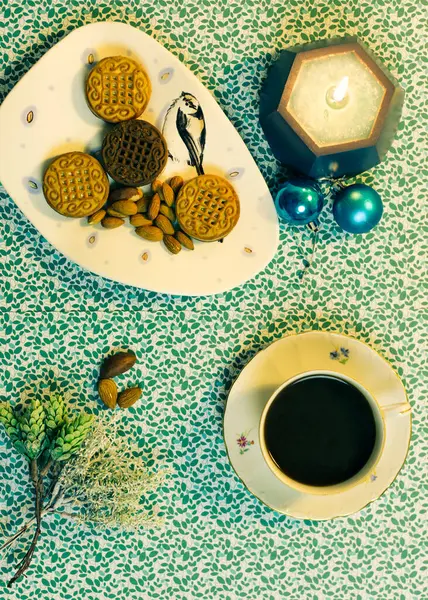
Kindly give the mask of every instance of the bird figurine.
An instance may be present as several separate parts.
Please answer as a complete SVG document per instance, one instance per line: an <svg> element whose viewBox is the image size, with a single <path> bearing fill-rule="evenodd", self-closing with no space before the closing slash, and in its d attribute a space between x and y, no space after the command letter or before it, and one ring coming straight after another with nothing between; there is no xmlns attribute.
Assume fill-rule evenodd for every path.
<svg viewBox="0 0 428 600"><path fill-rule="evenodd" d="M206 129L203 111L197 99L190 93L182 92L180 96L174 100L167 112L165 118L162 132L167 141L169 156L175 162L184 163L195 167L199 176L204 174L203 163L203 159L206 137Z"/></svg>

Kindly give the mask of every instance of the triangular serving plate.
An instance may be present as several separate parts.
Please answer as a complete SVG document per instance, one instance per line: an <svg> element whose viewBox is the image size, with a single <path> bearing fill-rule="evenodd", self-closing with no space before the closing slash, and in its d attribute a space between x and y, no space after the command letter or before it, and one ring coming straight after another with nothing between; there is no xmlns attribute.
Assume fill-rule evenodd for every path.
<svg viewBox="0 0 428 600"><path fill-rule="evenodd" d="M243 141L212 96L191 72L155 40L132 26L116 22L107 22L87 25L73 32L47 52L9 94L0 109L0 180L20 209L46 239L72 261L97 274L127 284L163 293L190 295L204 295L220 293L241 284L261 271L274 256L278 242L278 222L270 193L262 176ZM137 236L130 224L115 230L104 230L101 226L89 227L83 219L67 219L55 213L46 203L41 187L43 172L50 159L60 153L75 150L97 153L108 126L92 114L85 101L84 84L90 66L103 57L120 54L133 57L144 65L152 81L153 93L148 107L142 117L163 130L167 111L183 92L193 95L203 109L207 133L203 164L205 171L226 177L235 187L241 200L241 215L235 230L221 243L197 243L194 251L184 251L174 257L159 243L146 242ZM163 179L179 173L187 180L197 175L195 169L188 165L184 153L177 152L176 161L169 159ZM168 143L175 149L176 143L170 126L164 130Z"/></svg>

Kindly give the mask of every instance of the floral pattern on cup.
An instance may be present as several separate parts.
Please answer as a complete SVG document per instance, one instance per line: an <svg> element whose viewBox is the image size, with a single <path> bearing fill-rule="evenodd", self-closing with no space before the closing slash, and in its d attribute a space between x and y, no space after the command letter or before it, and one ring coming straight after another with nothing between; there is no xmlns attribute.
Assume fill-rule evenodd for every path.
<svg viewBox="0 0 428 600"><path fill-rule="evenodd" d="M248 433L242 433L238 436L237 441L237 443L240 450L241 451L239 451L241 455L248 451L250 448L250 446L254 445L254 441L248 439Z"/></svg>
<svg viewBox="0 0 428 600"><path fill-rule="evenodd" d="M330 358L333 360L338 360L340 364L346 364L348 361L350 357L349 356L350 350L346 348L342 347L338 350L337 350L330 352Z"/></svg>

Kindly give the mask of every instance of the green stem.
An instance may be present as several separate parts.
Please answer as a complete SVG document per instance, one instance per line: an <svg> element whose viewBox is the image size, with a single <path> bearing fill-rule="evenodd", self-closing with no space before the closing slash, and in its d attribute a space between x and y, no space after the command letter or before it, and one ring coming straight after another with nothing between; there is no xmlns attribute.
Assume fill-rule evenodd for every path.
<svg viewBox="0 0 428 600"><path fill-rule="evenodd" d="M7 539L0 547L0 552L7 548L23 535L25 534L32 524L36 521L36 517L34 516L14 534ZM55 507L56 503L49 504L43 508L41 515L42 518L50 514L57 512L57 510Z"/></svg>
<svg viewBox="0 0 428 600"><path fill-rule="evenodd" d="M52 458L50 458L44 468L40 471L40 475L42 478L46 476L48 473L53 463L53 462Z"/></svg>
<svg viewBox="0 0 428 600"><path fill-rule="evenodd" d="M15 574L8 583L8 587L11 587L22 575L26 571L30 565L32 560L37 542L41 532L41 525L43 505L42 499L43 495L43 479L40 475L37 464L37 460L33 459L30 464L30 473L35 489L35 509L36 529L30 547L28 551L19 565Z"/></svg>
<svg viewBox="0 0 428 600"><path fill-rule="evenodd" d="M14 534L6 540L0 548L0 552L8 547L16 540L24 534L36 519L34 517L28 521L25 525Z"/></svg>
<svg viewBox="0 0 428 600"><path fill-rule="evenodd" d="M58 463L55 463L53 469L51 482L47 489L45 493L44 501L47 502L47 505L50 506L52 502L52 495L54 492L56 488L58 481L58 477L60 470Z"/></svg>

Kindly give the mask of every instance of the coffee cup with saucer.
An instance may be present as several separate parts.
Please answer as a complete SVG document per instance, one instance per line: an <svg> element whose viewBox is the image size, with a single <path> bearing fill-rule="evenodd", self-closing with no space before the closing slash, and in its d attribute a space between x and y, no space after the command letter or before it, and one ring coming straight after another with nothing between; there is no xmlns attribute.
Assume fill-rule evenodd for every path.
<svg viewBox="0 0 428 600"><path fill-rule="evenodd" d="M272 509L295 518L321 520L345 516L358 511L379 497L395 479L406 458L411 434L411 412L404 387L389 363L368 345L356 339L339 334L315 331L286 337L272 344L253 358L242 371L232 387L226 405L224 419L224 438L229 459L238 476L251 493ZM351 478L332 486L320 486L306 485L286 475L273 460L267 447L264 432L266 417L275 399L282 390L296 381L317 374L329 375L352 385L362 393L371 407L376 425L376 440L371 454L364 467Z"/></svg>

